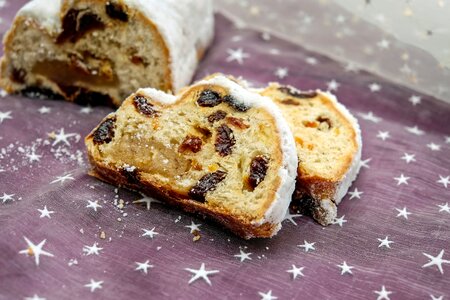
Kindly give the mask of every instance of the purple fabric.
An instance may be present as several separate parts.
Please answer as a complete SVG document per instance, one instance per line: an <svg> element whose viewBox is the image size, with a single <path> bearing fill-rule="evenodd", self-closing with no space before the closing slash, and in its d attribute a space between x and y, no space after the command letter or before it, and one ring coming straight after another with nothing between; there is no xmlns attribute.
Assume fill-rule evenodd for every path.
<svg viewBox="0 0 450 300"><path fill-rule="evenodd" d="M210 222L154 202L149 209L130 202L143 198L137 194L105 184L89 176L83 138L111 110L107 108L88 109L69 103L59 101L28 99L18 96L5 96L0 102L0 152L0 202L0 299L21 299L35 295L48 299L200 299L259 299L268 293L281 299L378 299L383 286L389 299L427 299L450 296L450 209L444 204L450 200L447 186L450 162L449 131L450 105L389 82L366 72L347 72L339 63L277 38L262 39L259 32L234 28L229 21L219 15L217 19L216 40L197 72L197 79L209 73L220 72L240 76L260 85L276 80L304 89L326 88L333 79L341 85L334 91L340 99L359 119L363 134L365 166L337 211L343 226L337 224L324 228L305 216L293 218L297 225L286 219L279 234L272 239L244 241ZM24 236L36 245L46 239L43 249L55 256L41 255L39 266L35 262L35 257L18 252L28 248ZM207 270L220 271L208 276L211 286L203 278L188 284L193 275L186 268L199 269L203 262ZM192 221L201 225L201 239L195 243L188 227ZM443 249L442 273L436 265L427 266L431 256L437 257ZM241 65L230 53L241 48L245 54ZM82 250L95 243L103 250L89 255ZM154 266L145 273L135 267L148 260ZM61 128L68 135L67 142L55 140L51 133L61 134ZM282 80L275 75L277 68L288 68L288 75ZM296 279L288 272L293 266L304 267ZM421 104L414 106L407 100L413 95L421 96ZM354 269L342 275L339 266L345 262ZM121 199L127 203L122 213L113 202ZM92 279L103 284L92 292L88 285ZM15 3L1 13L10 17L16 8ZM153 239L144 235L143 229L158 231ZM241 251L252 254L242 262L236 256ZM381 85L381 91L371 92L368 86L374 83ZM55 213L40 218L44 206ZM304 241L314 244L314 250L305 251ZM424 131L420 136L409 131L415 126ZM402 159L405 153L415 155L413 162ZM86 207L89 201L98 201L99 208ZM53 182L63 175L71 175L65 181ZM308 57L317 59L316 65L305 62ZM388 248L381 242L386 236L390 242ZM398 215L404 207L410 214ZM104 240L99 236L103 230L107 236ZM381 119L371 118L370 112ZM51 109L45 114L44 106Z"/></svg>

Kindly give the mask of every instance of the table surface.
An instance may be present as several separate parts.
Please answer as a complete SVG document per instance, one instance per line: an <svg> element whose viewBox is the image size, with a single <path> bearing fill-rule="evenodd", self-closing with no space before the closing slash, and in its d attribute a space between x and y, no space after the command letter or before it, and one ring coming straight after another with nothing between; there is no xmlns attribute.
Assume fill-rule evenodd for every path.
<svg viewBox="0 0 450 300"><path fill-rule="evenodd" d="M273 239L242 240L211 222L152 201L149 209L134 202L143 196L101 182L87 175L88 167L83 138L112 109L83 107L60 101L40 100L2 94L0 101L0 299L21 299L34 296L49 299L144 299L153 298L184 299L212 298L227 299L328 299L445 299L450 296L450 211L449 203L450 171L449 104L392 83L367 72L350 70L333 60L308 51L292 43L251 30L237 28L222 15L216 15L216 40L198 69L196 79L215 72L242 76L257 85L278 81L304 89L331 89L358 118L363 132L363 165L359 176L340 205L336 224L325 228L304 216L293 216L283 222L283 229ZM23 1L11 2L0 13L10 17ZM190 231L198 223L202 239L195 243ZM40 256L27 256L27 249L31 244ZM123 210L114 205L121 199L126 202ZM414 105L408 100L413 96L421 100Z"/></svg>

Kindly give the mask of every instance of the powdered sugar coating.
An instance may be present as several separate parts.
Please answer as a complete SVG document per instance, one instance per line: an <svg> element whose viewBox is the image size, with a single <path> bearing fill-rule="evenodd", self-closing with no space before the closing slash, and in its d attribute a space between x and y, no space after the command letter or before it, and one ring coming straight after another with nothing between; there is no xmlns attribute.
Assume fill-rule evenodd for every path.
<svg viewBox="0 0 450 300"><path fill-rule="evenodd" d="M169 105L175 103L178 99L175 95L168 94L162 91L154 89L155 88L142 88L137 91L137 94L141 94L141 95L149 97L152 101L162 103L160 104Z"/></svg>
<svg viewBox="0 0 450 300"><path fill-rule="evenodd" d="M190 83L198 63L198 54L206 49L213 38L214 30L214 20L212 0L185 0L181 1L177 0L123 0L124 4L131 8L141 12L156 26L162 37L169 51L171 71L171 80L173 89L177 91ZM63 3L71 4L76 1L70 0L33 0L20 9L18 15L30 17L37 21L40 26L52 34L58 33L62 31L60 11Z"/></svg>

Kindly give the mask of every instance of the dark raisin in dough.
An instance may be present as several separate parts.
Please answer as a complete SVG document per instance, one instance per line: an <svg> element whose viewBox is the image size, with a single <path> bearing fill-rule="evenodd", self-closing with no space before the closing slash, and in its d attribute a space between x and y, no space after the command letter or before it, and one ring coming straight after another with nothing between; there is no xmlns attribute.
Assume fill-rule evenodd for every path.
<svg viewBox="0 0 450 300"><path fill-rule="evenodd" d="M25 83L26 75L26 71L22 69L19 69L13 68L11 72L11 77L12 81L16 82L17 83L23 84Z"/></svg>
<svg viewBox="0 0 450 300"><path fill-rule="evenodd" d="M202 139L198 137L194 136L187 136L179 148L179 152L183 153L189 151L195 153L199 152L201 150L202 146Z"/></svg>
<svg viewBox="0 0 450 300"><path fill-rule="evenodd" d="M94 137L93 138L94 144L102 144L111 142L114 137L115 133L114 131L115 129L116 116L111 118L107 119L101 123L101 124L94 133Z"/></svg>
<svg viewBox="0 0 450 300"><path fill-rule="evenodd" d="M62 21L62 28L63 30L57 38L57 44L63 43L68 41L74 43L80 39L84 35L90 31L104 28L104 24L103 24L98 16L89 12L72 9L67 12Z"/></svg>
<svg viewBox="0 0 450 300"><path fill-rule="evenodd" d="M237 110L241 112L245 112L249 110L251 108L242 103L237 101L235 98L230 95L228 95L223 98L224 102L228 103L230 106Z"/></svg>
<svg viewBox="0 0 450 300"><path fill-rule="evenodd" d="M135 96L133 101L136 108L139 112L145 115L151 117L160 115L159 114L159 112L153 108L155 107L150 103L148 101L145 97L138 95L136 96Z"/></svg>
<svg viewBox="0 0 450 300"><path fill-rule="evenodd" d="M208 121L211 123L215 123L213 122L219 121L223 119L227 116L227 113L225 111L219 110L217 111L209 116L208 117Z"/></svg>
<svg viewBox="0 0 450 300"><path fill-rule="evenodd" d="M129 183L139 183L140 181L140 175L139 170L135 167L125 167L121 169L121 174L126 178Z"/></svg>
<svg viewBox="0 0 450 300"><path fill-rule="evenodd" d="M231 154L232 153L232 149L236 142L234 135L234 134L231 128L224 124L223 124L217 128L217 133L215 145L215 150L223 157Z"/></svg>
<svg viewBox="0 0 450 300"><path fill-rule="evenodd" d="M107 15L112 19L116 19L121 21L126 22L128 21L128 15L125 11L123 6L120 4L116 3L112 3L109 1L108 0L105 7Z"/></svg>
<svg viewBox="0 0 450 300"><path fill-rule="evenodd" d="M202 107L214 107L218 105L223 101L219 94L216 92L208 89L203 91L202 91L197 101L198 105Z"/></svg>
<svg viewBox="0 0 450 300"><path fill-rule="evenodd" d="M213 173L210 173L203 176L194 187L191 188L189 192L189 196L193 199L200 202L205 202L205 197L207 192L215 190L217 185L226 178L227 173L219 170Z"/></svg>
<svg viewBox="0 0 450 300"><path fill-rule="evenodd" d="M314 98L318 95L317 92L313 91L304 91L306 92L299 91L291 87L287 86L283 86L278 88L278 90L284 93L294 97L303 99Z"/></svg>
<svg viewBox="0 0 450 300"><path fill-rule="evenodd" d="M269 161L265 156L257 156L251 161L250 168L250 173L248 181L250 186L254 189L264 180L267 173Z"/></svg>

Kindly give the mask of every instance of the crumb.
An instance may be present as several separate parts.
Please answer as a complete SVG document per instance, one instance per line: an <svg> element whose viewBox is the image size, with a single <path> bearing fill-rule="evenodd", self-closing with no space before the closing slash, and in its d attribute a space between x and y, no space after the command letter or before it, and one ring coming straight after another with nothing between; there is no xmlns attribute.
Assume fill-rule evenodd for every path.
<svg viewBox="0 0 450 300"><path fill-rule="evenodd" d="M197 230L195 230L191 233L194 235L193 240L194 242L198 242L196 241L200 240L201 236L199 231Z"/></svg>
<svg viewBox="0 0 450 300"><path fill-rule="evenodd" d="M120 222L123 220L119 217L118 219L117 217L117 221Z"/></svg>
<svg viewBox="0 0 450 300"><path fill-rule="evenodd" d="M81 234L84 234L84 229L82 228L79 230Z"/></svg>
<svg viewBox="0 0 450 300"><path fill-rule="evenodd" d="M106 238L106 234L103 230L100 234L100 239L105 239Z"/></svg>

